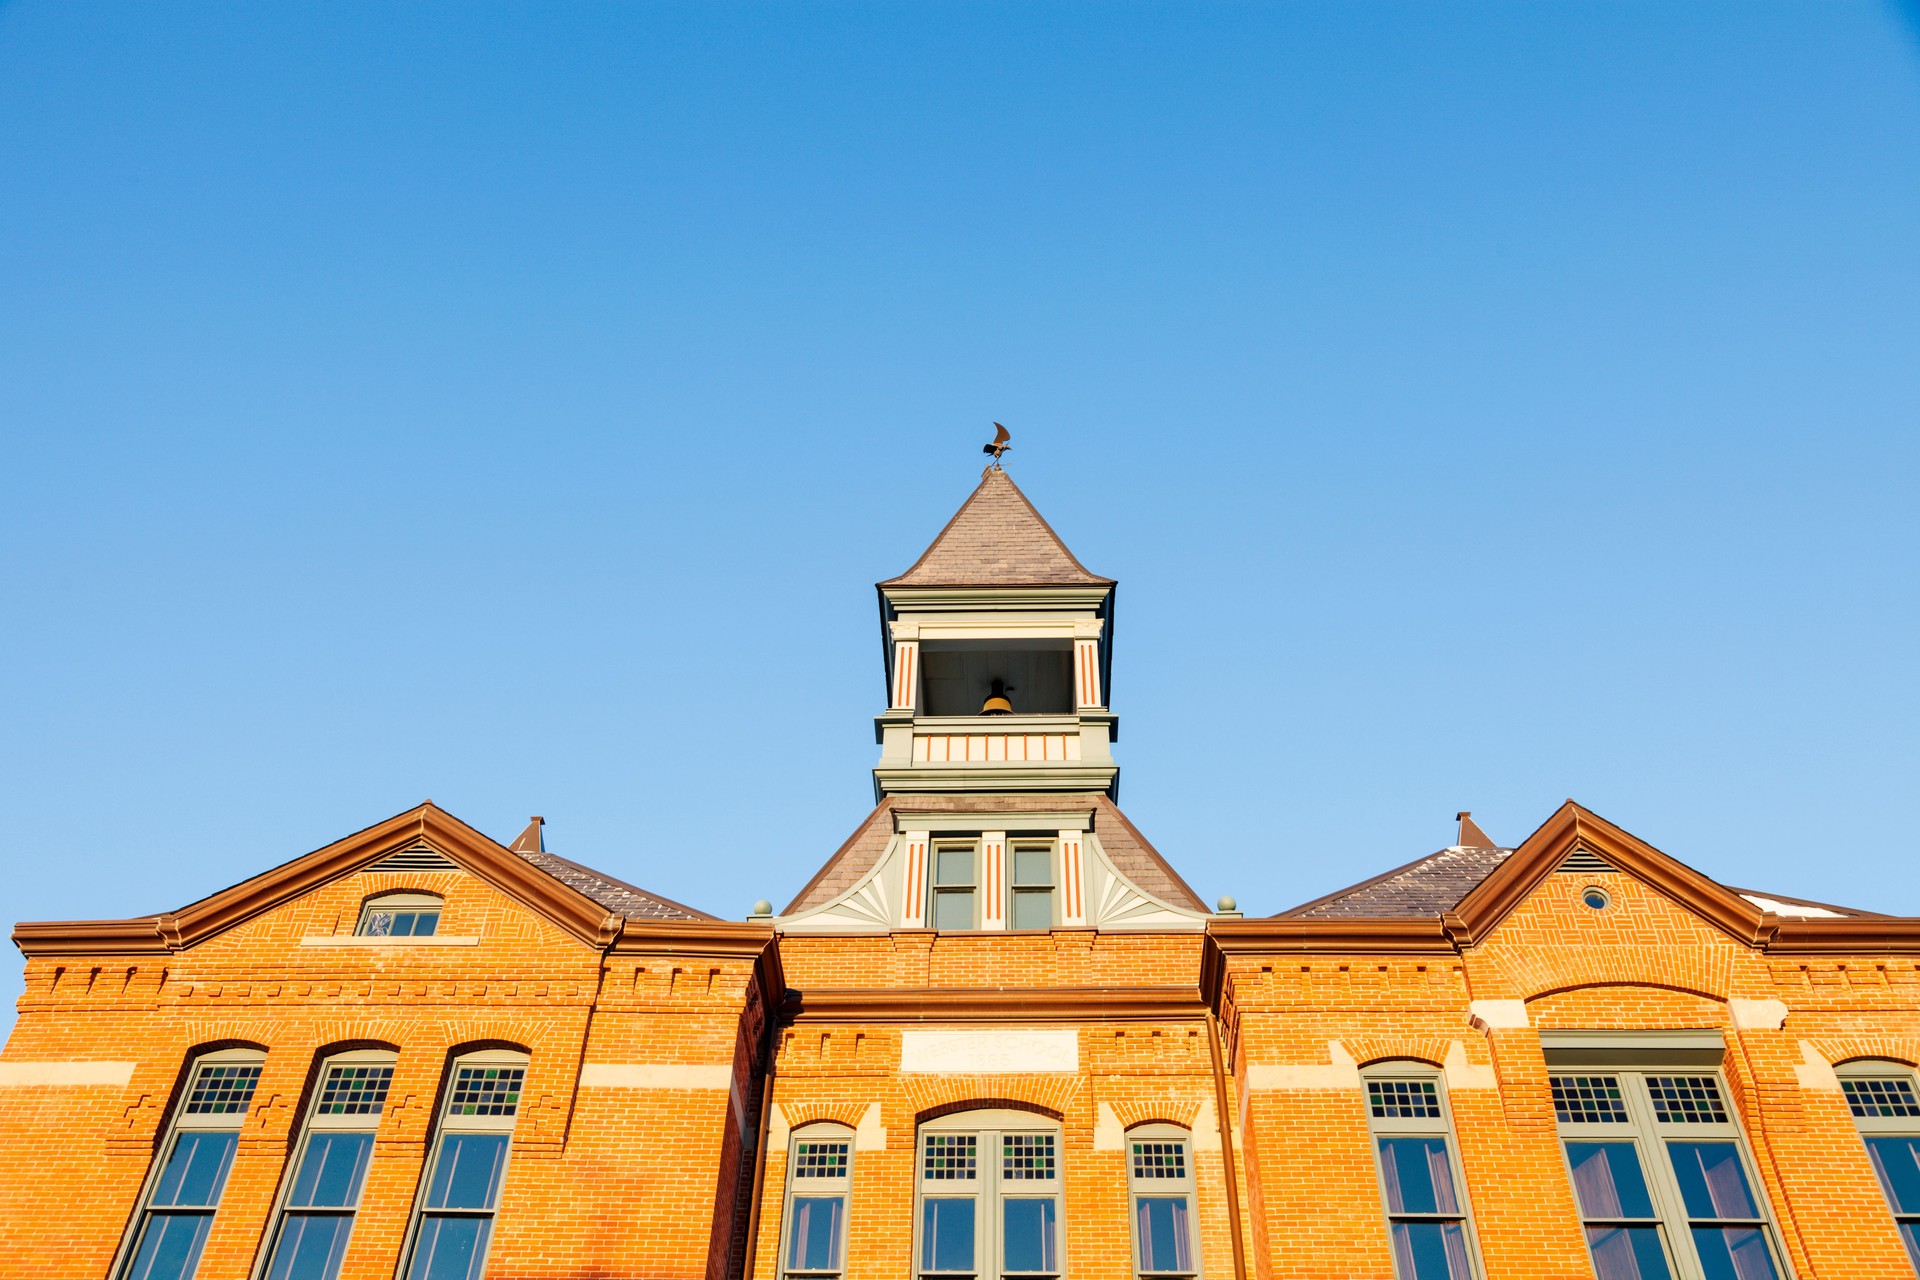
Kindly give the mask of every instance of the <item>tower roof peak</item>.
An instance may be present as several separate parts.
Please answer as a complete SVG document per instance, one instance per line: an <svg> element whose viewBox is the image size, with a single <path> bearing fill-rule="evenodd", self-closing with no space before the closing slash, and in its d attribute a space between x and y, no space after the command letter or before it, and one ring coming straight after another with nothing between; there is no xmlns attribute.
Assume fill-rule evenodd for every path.
<svg viewBox="0 0 1920 1280"><path fill-rule="evenodd" d="M1004 470L995 464L984 471L979 485L908 571L879 586L1107 586L1114 581L1089 572L1077 559Z"/></svg>

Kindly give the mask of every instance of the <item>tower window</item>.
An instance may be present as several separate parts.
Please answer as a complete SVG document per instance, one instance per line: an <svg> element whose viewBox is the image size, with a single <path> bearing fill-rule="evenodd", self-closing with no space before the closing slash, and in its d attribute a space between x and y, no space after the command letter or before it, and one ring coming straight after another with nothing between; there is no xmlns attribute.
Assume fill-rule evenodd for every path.
<svg viewBox="0 0 1920 1280"><path fill-rule="evenodd" d="M934 866L931 921L934 928L942 930L968 930L977 928L977 881L978 849L974 843L956 844L941 843L933 847Z"/></svg>
<svg viewBox="0 0 1920 1280"><path fill-rule="evenodd" d="M922 641L921 652L924 714L931 716L976 716L988 713L989 700L1002 697L1015 715L1068 715L1074 711L1071 640L1024 639L1001 641Z"/></svg>
<svg viewBox="0 0 1920 1280"><path fill-rule="evenodd" d="M1050 929L1055 923L1054 847L1052 842L1038 843L1015 842L1010 850L1011 868L1010 883L1011 901L1010 917L1013 929Z"/></svg>

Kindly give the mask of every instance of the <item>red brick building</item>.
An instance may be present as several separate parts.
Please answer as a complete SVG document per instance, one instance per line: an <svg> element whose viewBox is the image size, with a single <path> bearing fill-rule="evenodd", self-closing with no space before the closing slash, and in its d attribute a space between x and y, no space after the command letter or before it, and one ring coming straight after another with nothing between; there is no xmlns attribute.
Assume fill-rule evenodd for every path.
<svg viewBox="0 0 1920 1280"><path fill-rule="evenodd" d="M913 567L878 587L888 666L873 809L783 911L727 922L545 852L539 821L504 845L427 803L177 910L139 919L20 924L27 990L0 1065L0 1250L7 1276L142 1280L474 1280L478 1277L1225 1278L1520 1280L1912 1280L1920 1252L1920 922L1724 886L1570 801L1515 847L1498 846L1462 814L1455 844L1328 898L1261 920L1204 904L1118 807L1111 687L1114 583L1085 569L997 466Z"/></svg>

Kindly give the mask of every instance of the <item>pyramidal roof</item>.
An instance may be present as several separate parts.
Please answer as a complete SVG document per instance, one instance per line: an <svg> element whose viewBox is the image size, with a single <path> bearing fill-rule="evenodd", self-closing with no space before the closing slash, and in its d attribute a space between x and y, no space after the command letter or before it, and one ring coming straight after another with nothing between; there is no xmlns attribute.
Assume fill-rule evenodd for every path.
<svg viewBox="0 0 1920 1280"><path fill-rule="evenodd" d="M887 586L1111 585L1113 580L1093 574L1080 563L1006 473L998 467L988 467L976 489L911 568L902 574L878 585Z"/></svg>

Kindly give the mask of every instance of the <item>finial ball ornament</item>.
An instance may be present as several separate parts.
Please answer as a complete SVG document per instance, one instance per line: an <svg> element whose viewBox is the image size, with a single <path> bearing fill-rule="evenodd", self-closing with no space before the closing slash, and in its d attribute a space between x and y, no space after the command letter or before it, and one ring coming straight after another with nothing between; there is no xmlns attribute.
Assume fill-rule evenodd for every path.
<svg viewBox="0 0 1920 1280"><path fill-rule="evenodd" d="M1219 913L1230 913L1238 910L1237 902L1235 898L1229 895L1223 895L1217 900L1216 909Z"/></svg>
<svg viewBox="0 0 1920 1280"><path fill-rule="evenodd" d="M763 899L755 901L752 908L752 914L758 916L772 915L772 904L768 901Z"/></svg>

